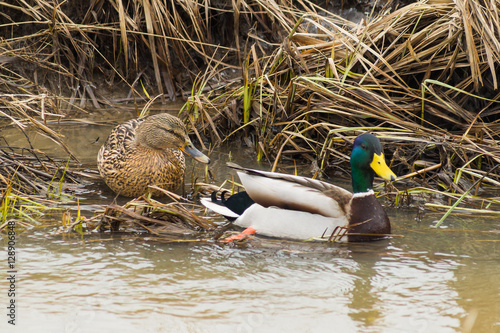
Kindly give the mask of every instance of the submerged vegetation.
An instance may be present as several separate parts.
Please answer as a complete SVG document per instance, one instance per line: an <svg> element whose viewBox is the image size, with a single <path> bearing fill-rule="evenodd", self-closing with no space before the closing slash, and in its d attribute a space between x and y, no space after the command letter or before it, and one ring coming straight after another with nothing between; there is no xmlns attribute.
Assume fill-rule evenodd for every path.
<svg viewBox="0 0 500 333"><path fill-rule="evenodd" d="M255 158L268 160L276 170L279 162L305 161L313 165L313 173L322 173L326 177L349 174L348 156L353 138L363 131L372 131L384 141L387 160L397 175L405 175L396 187L387 188L397 206L425 195L442 200L426 204L427 209L453 209L460 207L491 214L499 211L495 192L500 184L499 118L500 1L431 0L402 4L394 3L368 11L364 19L351 22L332 13L329 1L252 0L232 1L187 0L170 2L161 0L129 1L92 1L88 3L38 0L29 5L23 1L1 4L0 39L0 121L23 130L28 126L53 140L67 150L71 161L64 177L66 181L77 160L64 145L64 139L47 126L47 121L62 120L76 110L128 103L143 104L152 100L160 102L182 98L187 100L181 114L199 138L213 147L243 136L245 144L255 147ZM54 173L62 184L66 162L47 164L32 147L19 154L7 146L0 147L2 168L0 193L3 197L15 190L26 195L46 195ZM110 92L118 85L126 95L113 99ZM124 209L130 206L108 208L105 217ZM27 160L26 151L34 155L36 166ZM448 206L443 205L442 198L448 198ZM44 176L32 169L43 170Z"/></svg>
<svg viewBox="0 0 500 333"><path fill-rule="evenodd" d="M77 183L77 176L68 170L68 162L53 159L38 151L28 148L0 147L0 231L7 226L8 220L12 219L25 222L18 222L25 227L30 227L30 223L35 222L37 217L47 211L55 209L59 203L73 200L70 194L71 190L71 184Z"/></svg>

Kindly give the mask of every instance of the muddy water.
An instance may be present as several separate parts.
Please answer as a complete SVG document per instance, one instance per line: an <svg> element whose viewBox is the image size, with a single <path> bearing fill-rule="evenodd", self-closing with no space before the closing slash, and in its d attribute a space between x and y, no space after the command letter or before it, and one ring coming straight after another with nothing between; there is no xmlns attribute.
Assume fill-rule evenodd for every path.
<svg viewBox="0 0 500 333"><path fill-rule="evenodd" d="M6 255L1 256L0 287L1 303L0 332L311 332L500 332L500 256L499 239L500 223L499 219L454 215L447 220L446 227L438 230L428 227L441 215L427 213L420 222L415 221L416 210L387 208L396 234L405 236L368 244L331 245L282 242L276 241L273 248L241 248L222 247L215 244L164 244L127 234L98 234L86 237L57 235L49 228L36 228L19 235L17 242L17 315L15 328L7 323ZM57 126L68 138L68 143L80 160L95 167L95 154L111 127L95 120L95 125L74 122ZM219 183L229 174L224 165L230 151L234 161L244 165L253 165L249 151L225 147L213 152L211 169ZM98 183L87 193L87 201L92 204L112 202L113 196ZM41 149L57 151L52 143L33 137L32 141ZM20 136L3 129L10 143L23 144ZM6 244L6 238L2 235L2 249ZM131 118L133 113L120 116Z"/></svg>

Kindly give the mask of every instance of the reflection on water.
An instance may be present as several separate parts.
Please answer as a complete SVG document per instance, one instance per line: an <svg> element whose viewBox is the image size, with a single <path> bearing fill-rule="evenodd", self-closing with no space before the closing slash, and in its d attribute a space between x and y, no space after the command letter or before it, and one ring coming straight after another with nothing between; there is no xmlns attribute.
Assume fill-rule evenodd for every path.
<svg viewBox="0 0 500 333"><path fill-rule="evenodd" d="M85 237L52 235L45 230L27 231L18 237L18 324L15 329L0 318L1 332L292 332L461 332L464 321L470 313L478 313L471 332L500 332L500 276L498 231L500 223L497 219L452 217L447 220L447 228L436 230L428 226L441 215L427 214L421 223L415 222L415 210L388 208L394 233L405 236L368 244L333 245L296 243L275 241L273 247L261 248L256 246L245 249L219 246L211 243L197 244L163 244L129 234L95 235ZM82 130L86 133L94 133L77 156L92 165L99 146L89 143L110 130L110 126L86 125ZM224 164L228 159L228 149L222 148L212 154L210 167L218 182L229 176ZM249 151L232 151L233 160L248 167ZM101 202L113 200L114 195L103 190L99 193ZM5 267L1 274L0 293L6 294ZM77 137L84 135L71 129ZM2 238L3 249L7 241Z"/></svg>

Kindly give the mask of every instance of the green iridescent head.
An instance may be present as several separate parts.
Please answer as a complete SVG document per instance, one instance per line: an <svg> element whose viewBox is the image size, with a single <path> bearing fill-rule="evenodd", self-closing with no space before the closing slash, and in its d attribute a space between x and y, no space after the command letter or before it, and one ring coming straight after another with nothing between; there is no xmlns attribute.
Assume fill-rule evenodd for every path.
<svg viewBox="0 0 500 333"><path fill-rule="evenodd" d="M393 181L396 179L396 175L392 172L385 162L382 146L378 138L372 134L368 133L364 133L355 139L350 161L351 165L353 192L358 193L366 192L372 189L374 176L376 174L384 179L388 181Z"/></svg>

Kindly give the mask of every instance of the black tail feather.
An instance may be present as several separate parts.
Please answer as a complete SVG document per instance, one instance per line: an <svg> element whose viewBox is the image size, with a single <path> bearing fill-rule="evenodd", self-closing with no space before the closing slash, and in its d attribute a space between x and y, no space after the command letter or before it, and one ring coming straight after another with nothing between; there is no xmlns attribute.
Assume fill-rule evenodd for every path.
<svg viewBox="0 0 500 333"><path fill-rule="evenodd" d="M215 190L211 195L212 202L225 206L235 213L239 215L243 214L244 211L253 204L255 203L248 195L245 191L237 193L232 195L226 199L225 197L228 191L221 192L220 200L217 197L217 193ZM228 216L227 218L231 220Z"/></svg>

